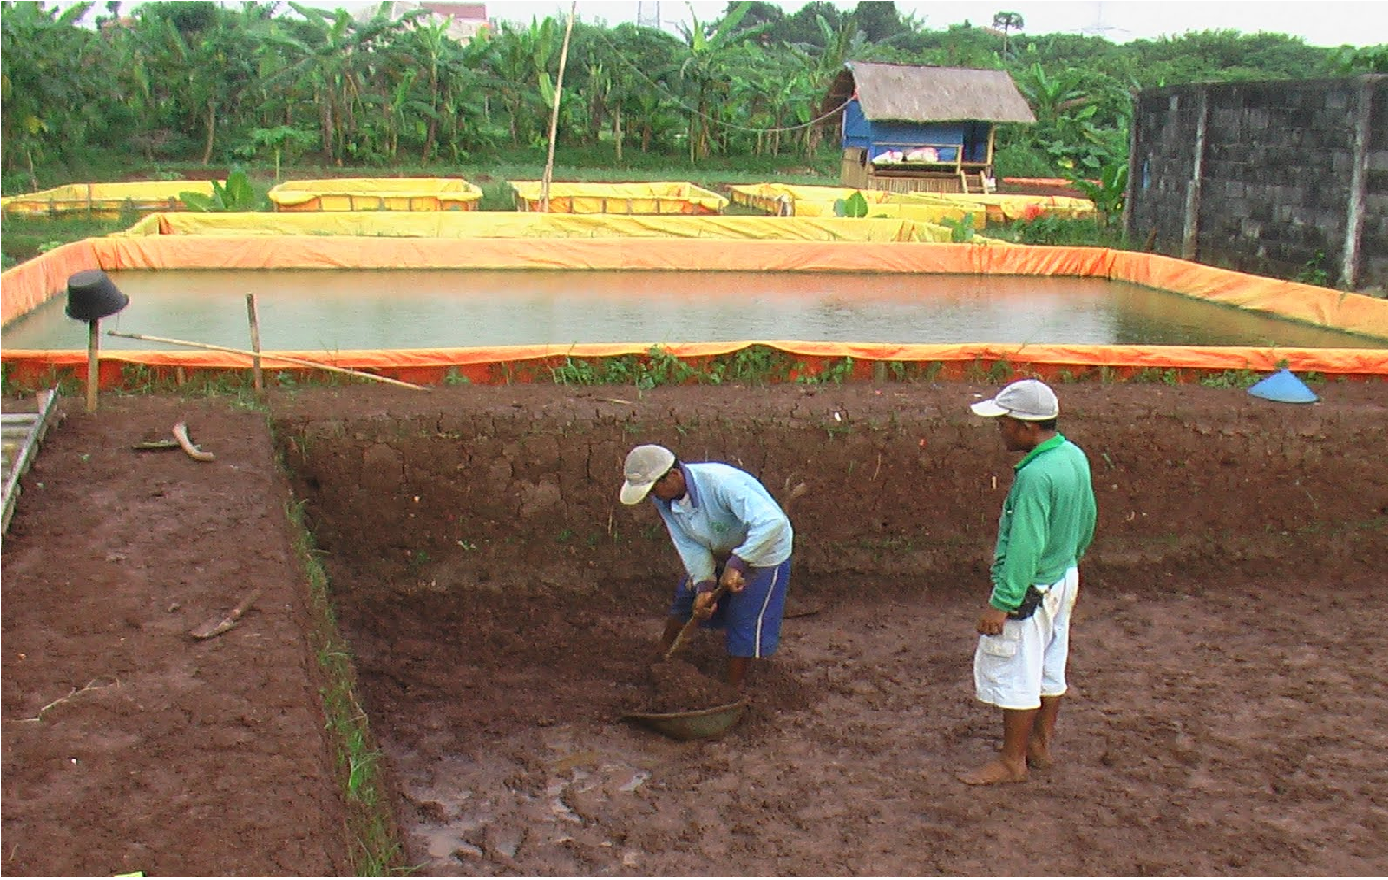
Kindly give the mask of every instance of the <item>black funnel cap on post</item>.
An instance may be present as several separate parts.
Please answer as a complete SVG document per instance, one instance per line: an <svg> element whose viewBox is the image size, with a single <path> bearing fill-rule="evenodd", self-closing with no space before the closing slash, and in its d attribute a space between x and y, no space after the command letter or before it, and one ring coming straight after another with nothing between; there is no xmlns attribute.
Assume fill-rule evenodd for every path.
<svg viewBox="0 0 1388 880"><path fill-rule="evenodd" d="M129 297L120 291L102 270L86 270L71 275L68 282L68 301L66 313L70 318L90 322L118 313L128 305Z"/></svg>

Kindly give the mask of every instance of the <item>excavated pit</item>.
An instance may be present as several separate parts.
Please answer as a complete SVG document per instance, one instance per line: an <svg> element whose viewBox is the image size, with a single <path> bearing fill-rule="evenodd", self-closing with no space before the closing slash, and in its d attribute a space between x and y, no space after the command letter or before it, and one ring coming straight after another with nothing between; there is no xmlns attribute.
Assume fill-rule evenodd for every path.
<svg viewBox="0 0 1388 880"><path fill-rule="evenodd" d="M286 396L275 403L276 433L329 572L370 715L399 785L411 859L432 874L973 873L1200 873L1364 870L1383 866L1384 786L1362 774L1373 760L1356 706L1367 694L1345 676L1383 677L1379 634L1345 647L1340 634L1370 606L1382 612L1388 517L1388 411L1382 384L1333 383L1316 406L1275 405L1230 388L1063 384L1061 430L1090 454L1100 511L1097 540L1085 564L1063 745L1066 768L1021 790L977 792L954 783L953 770L985 761L1001 733L998 718L971 700L970 657L998 515L1016 457L1005 453L992 423L970 416L966 406L994 386L959 384L656 388L459 387L424 395L385 389ZM722 460L754 472L778 495L802 480L810 488L791 511L797 532L790 600L824 610L786 621L782 651L750 677L751 709L718 743L674 743L618 721L644 698L677 562L654 512L617 503L621 459L634 443L662 442L686 460ZM723 670L718 638L703 632L682 658L711 678ZM1064 823L1076 844L1046 852L1022 844ZM1337 796L1356 804L1358 820L1323 838ZM969 841L1008 839L986 859ZM1273 818L1299 802L1300 824Z"/></svg>
<svg viewBox="0 0 1388 880"><path fill-rule="evenodd" d="M1000 719L972 698L971 658L998 513L1013 465L994 428L966 408L996 385L899 383L753 388L490 387L279 389L260 412L228 398L103 394L98 413L69 398L28 475L3 548L4 872L17 875L329 875L368 871L355 819L363 805L388 811L405 847L395 865L430 875L1388 875L1388 731L1364 720L1388 715L1388 590L1388 384L1327 382L1315 405L1270 404L1234 387L1061 383L1062 430L1089 452L1101 512L1075 618L1070 684L1050 770L1021 785L979 790L956 783L955 772L987 761L1000 740ZM687 459L720 458L754 471L777 493L803 481L810 490L793 504L797 548L780 653L749 675L747 712L718 739L681 742L620 719L647 695L677 562L654 512L617 503L622 458L636 442L665 442ZM290 514L299 511L312 528L388 785L379 801L348 801L351 767L325 710L324 617ZM711 682L725 662L716 636L701 632L678 657ZM137 447L183 421L214 461ZM261 598L230 632L202 641L188 634L254 592Z"/></svg>

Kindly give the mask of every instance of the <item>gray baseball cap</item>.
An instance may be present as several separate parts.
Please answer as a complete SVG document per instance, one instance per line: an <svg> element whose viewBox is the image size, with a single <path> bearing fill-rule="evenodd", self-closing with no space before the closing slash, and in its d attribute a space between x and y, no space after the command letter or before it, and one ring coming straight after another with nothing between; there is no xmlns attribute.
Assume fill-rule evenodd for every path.
<svg viewBox="0 0 1388 880"><path fill-rule="evenodd" d="M640 445L630 451L625 461L624 472L625 481L621 489L619 498L622 503L628 505L635 505L645 498L656 481L668 472L676 460L675 456L670 450L658 445Z"/></svg>
<svg viewBox="0 0 1388 880"><path fill-rule="evenodd" d="M1053 390L1043 382L1035 379L1023 379L1007 385L993 398L972 404L971 411L977 415L990 418L1006 416L1025 421L1043 421L1055 418L1059 415L1058 399Z"/></svg>

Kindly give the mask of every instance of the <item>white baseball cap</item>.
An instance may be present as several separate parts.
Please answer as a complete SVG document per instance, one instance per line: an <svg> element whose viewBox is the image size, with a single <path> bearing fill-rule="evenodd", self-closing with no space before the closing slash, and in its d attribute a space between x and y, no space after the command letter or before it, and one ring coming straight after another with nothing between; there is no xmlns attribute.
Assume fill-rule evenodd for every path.
<svg viewBox="0 0 1388 880"><path fill-rule="evenodd" d="M1009 384L993 398L972 404L971 411L977 415L990 418L1006 416L1025 421L1043 421L1056 418L1059 413L1058 399L1052 389L1044 383L1035 379L1024 379Z"/></svg>
<svg viewBox="0 0 1388 880"><path fill-rule="evenodd" d="M642 501L656 482L669 471L676 461L676 457L670 450L658 445L641 445L632 449L626 459L624 469L625 482L621 489L619 497L623 504L634 505Z"/></svg>

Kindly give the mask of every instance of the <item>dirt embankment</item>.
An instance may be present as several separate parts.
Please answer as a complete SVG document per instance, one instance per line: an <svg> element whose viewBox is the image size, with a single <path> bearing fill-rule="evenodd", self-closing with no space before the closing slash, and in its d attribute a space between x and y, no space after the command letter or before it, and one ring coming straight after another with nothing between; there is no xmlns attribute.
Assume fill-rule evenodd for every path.
<svg viewBox="0 0 1388 880"><path fill-rule="evenodd" d="M309 500L319 540L348 589L489 590L581 594L672 573L666 537L648 510L624 508L615 499L621 460L634 443L662 442L686 460L725 460L757 474L776 494L803 480L810 491L796 502L796 577L805 583L861 576L926 579L936 587L975 589L988 560L999 506L1009 487L1014 458L1003 451L992 423L969 415L966 404L993 389L959 384L915 386L863 385L839 387L675 388L643 393L522 387L443 389L427 395L393 389L346 392L370 404L347 406L343 391L294 396L277 403L277 424L299 494ZM1082 384L1062 387L1062 430L1090 456L1101 517L1089 568L1152 583L1175 571L1323 571L1326 564L1360 567L1379 544L1388 499L1380 451L1388 446L1388 408L1382 383L1332 385L1321 405L1297 407L1260 401L1237 389ZM1320 549L1313 563L1298 549L1312 537Z"/></svg>

